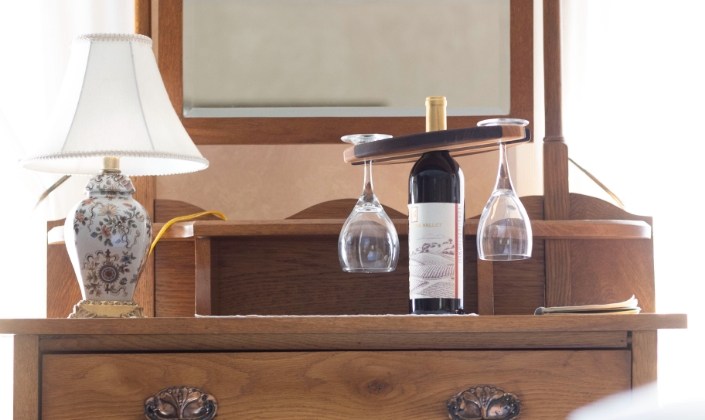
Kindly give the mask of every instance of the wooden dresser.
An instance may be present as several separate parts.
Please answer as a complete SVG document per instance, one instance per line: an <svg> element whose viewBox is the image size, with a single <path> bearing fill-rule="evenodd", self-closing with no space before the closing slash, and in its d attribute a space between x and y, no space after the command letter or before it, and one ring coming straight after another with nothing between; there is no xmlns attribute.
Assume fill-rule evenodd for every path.
<svg viewBox="0 0 705 420"><path fill-rule="evenodd" d="M652 351L657 328L685 328L684 315L643 314L635 315L466 316L245 316L241 317L72 320L0 320L0 333L15 334L15 419L144 419L145 403L158 401L167 406L182 392L194 397L188 408L217 405L217 418L228 419L427 419L507 419L518 413L522 419L563 419L575 408L617 392L650 382L656 377ZM484 417L471 414L486 411Z"/></svg>
<svg viewBox="0 0 705 420"><path fill-rule="evenodd" d="M466 222L465 289L466 310L480 315L406 315L408 276L404 252L396 272L382 275L353 275L340 272L335 246L342 219L323 219L319 208L290 219L271 222L184 221L174 226L156 248L155 281L140 297L154 318L98 320L62 319L0 321L0 333L16 334L15 408L18 419L144 418L145 401L164 407L189 395L195 400L216 404L219 419L441 419L564 419L572 410L609 395L651 383L657 378L657 329L686 327L686 315L656 313L653 273L653 242L650 219L633 215L595 198L570 194L571 220L542 220L543 197L522 197L532 218L535 248L532 260L497 263L479 262L473 247L478 220ZM616 302L636 294L642 314L559 315L532 315L538 306ZM67 260L50 280L49 316L65 317L80 296ZM550 244L565 244L568 255L557 267L571 270L551 283L548 273ZM561 302L549 297L549 284L571 291ZM66 258L63 245L52 245L53 262ZM404 219L394 220L404 245L407 231ZM157 210L173 207L184 213L183 203L157 203Z"/></svg>

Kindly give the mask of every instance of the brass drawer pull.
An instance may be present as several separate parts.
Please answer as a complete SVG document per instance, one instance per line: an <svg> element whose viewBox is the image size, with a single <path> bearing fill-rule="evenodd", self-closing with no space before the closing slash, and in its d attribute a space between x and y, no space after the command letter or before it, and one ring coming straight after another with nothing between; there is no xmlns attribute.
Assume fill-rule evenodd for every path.
<svg viewBox="0 0 705 420"><path fill-rule="evenodd" d="M211 420L216 416L217 408L217 402L215 398L199 389L194 387L181 386L163 389L156 394L148 398L145 402L144 412L147 419L154 420L165 420L170 419L183 420L187 419L192 420Z"/></svg>
<svg viewBox="0 0 705 420"><path fill-rule="evenodd" d="M450 420L512 420L518 418L520 411L520 401L516 395L506 392L492 385L480 385L466 389L454 396L446 403Z"/></svg>

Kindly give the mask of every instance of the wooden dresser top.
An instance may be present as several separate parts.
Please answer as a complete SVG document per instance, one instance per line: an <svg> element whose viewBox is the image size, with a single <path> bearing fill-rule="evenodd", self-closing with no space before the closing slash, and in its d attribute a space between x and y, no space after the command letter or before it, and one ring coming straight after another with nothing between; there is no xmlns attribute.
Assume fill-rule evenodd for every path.
<svg viewBox="0 0 705 420"><path fill-rule="evenodd" d="M298 334L415 333L504 333L559 332L637 331L678 328L687 328L687 316L683 314L665 314L644 313L640 314L545 315L541 316L511 315L476 316L472 315L378 315L330 316L239 316L176 318L111 319L0 319L0 334L69 335L81 334L102 335L145 334L234 334L243 333Z"/></svg>

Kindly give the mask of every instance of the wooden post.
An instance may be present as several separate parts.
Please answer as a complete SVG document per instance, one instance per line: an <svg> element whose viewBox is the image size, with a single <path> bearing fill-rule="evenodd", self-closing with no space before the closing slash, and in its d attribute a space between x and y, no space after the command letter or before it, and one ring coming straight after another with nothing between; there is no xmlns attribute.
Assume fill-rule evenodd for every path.
<svg viewBox="0 0 705 420"><path fill-rule="evenodd" d="M13 415L14 419L37 419L41 418L40 407L41 403L38 384L41 383L40 370L39 339L37 335L18 335L14 335L14 358Z"/></svg>
<svg viewBox="0 0 705 420"><path fill-rule="evenodd" d="M214 280L211 275L211 239L206 237L202 238L195 238L195 250L194 254L195 264L195 313L201 315L217 315L217 310L214 293L218 289L212 283Z"/></svg>
<svg viewBox="0 0 705 420"><path fill-rule="evenodd" d="M656 381L657 377L657 331L635 331L631 333L632 359L632 388L635 388L650 384Z"/></svg>
<svg viewBox="0 0 705 420"><path fill-rule="evenodd" d="M145 316L155 316L154 302L155 292L155 277L154 256L149 256L139 280L135 293L135 301L142 306ZM154 176L132 177L131 179L135 187L134 198L145 207L152 221L154 221L155 213L156 185L156 179ZM134 4L135 10L135 16L134 29L135 33L151 37L151 0L135 0Z"/></svg>
<svg viewBox="0 0 705 420"><path fill-rule="evenodd" d="M570 218L570 202L568 182L568 152L562 131L561 66L561 40L560 31L561 25L560 0L544 0L544 51L545 105L545 136L543 149L544 165L544 216L546 220L564 220ZM546 287L546 306L571 305L570 261L569 242L565 240L546 240L545 253Z"/></svg>

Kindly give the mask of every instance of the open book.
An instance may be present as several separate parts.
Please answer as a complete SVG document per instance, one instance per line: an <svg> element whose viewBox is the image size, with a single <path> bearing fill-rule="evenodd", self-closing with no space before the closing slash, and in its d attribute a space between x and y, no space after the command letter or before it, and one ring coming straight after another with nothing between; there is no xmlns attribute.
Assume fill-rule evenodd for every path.
<svg viewBox="0 0 705 420"><path fill-rule="evenodd" d="M628 300L621 302L602 304L598 304L571 306L541 307L537 308L534 313L535 315L552 314L571 314L569 313L578 314L615 313L638 313L642 310L638 305L638 301L633 294Z"/></svg>

